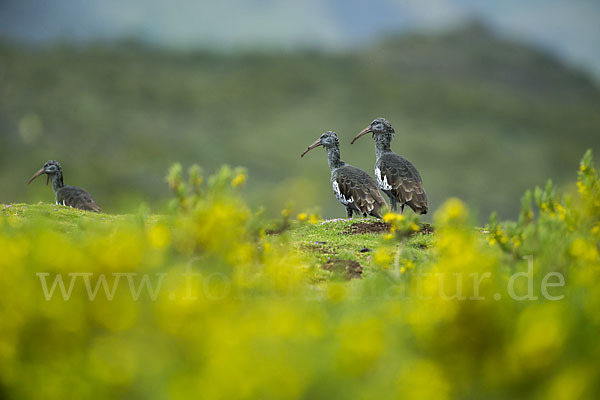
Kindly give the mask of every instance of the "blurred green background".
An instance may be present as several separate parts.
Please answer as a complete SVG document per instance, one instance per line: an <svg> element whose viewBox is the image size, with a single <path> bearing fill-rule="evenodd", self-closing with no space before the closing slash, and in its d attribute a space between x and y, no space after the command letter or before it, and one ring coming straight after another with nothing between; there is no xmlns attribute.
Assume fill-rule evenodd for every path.
<svg viewBox="0 0 600 400"><path fill-rule="evenodd" d="M474 208L482 221L494 210L504 217L515 217L519 205L517 200L526 188L543 184L549 176L560 186L574 181L578 161L588 147L600 152L600 88L592 74L569 65L557 56L469 20L445 30L381 34L354 47L243 47L222 51L207 46L176 48L141 40L64 41L30 42L4 38L0 44L0 166L4 172L0 180L0 202L51 202L54 194L38 180L28 187L25 181L50 158L62 162L66 183L86 188L106 212L131 212L143 202L158 211L170 194L163 178L172 162L197 163L210 173L223 163L248 167L249 180L245 189L250 205L265 206L271 216L291 202L298 210L318 206L325 218L343 217L345 212L331 192L325 153L319 150L300 160L299 154L325 130L336 130L341 140L342 159L372 174L375 159L372 138L366 137L350 146L351 138L375 118L385 116L397 130L392 149L410 159L422 174L432 210L450 196L459 196Z"/></svg>

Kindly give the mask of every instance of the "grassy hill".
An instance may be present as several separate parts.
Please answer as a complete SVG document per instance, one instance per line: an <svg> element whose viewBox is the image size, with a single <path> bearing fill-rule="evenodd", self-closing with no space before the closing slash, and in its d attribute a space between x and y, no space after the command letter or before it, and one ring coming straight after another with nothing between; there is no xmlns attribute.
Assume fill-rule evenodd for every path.
<svg viewBox="0 0 600 400"><path fill-rule="evenodd" d="M299 210L319 204L323 215L331 219L345 214L331 193L325 156L316 151L300 161L299 153L325 130L335 130L341 138L343 159L370 172L375 158L370 137L350 146L350 139L375 117L386 116L398 132L392 148L410 159L421 170L433 210L451 195L461 197L484 218L494 209L504 216L516 216L517 199L525 189L551 178L560 185L574 180L573 169L586 148L600 149L600 90L584 75L567 67L548 55L518 43L504 41L475 25L446 35L393 37L353 53L325 54L319 52L218 54L204 51L178 53L131 44L90 46L58 45L48 48L27 48L9 43L0 44L2 95L0 99L0 167L8 171L0 181L0 202L52 201L52 192L37 182L27 187L24 182L49 158L62 161L67 183L87 188L106 211L131 212L143 201L157 210L169 195L163 176L172 162L198 163L210 172L223 163L248 167L250 179L245 193L251 204L274 212L292 201Z"/></svg>
<svg viewBox="0 0 600 400"><path fill-rule="evenodd" d="M413 258L415 263L422 263L431 256L430 252L434 239L433 231L429 228L421 232L416 232L399 248L388 248L382 237L390 231L390 226L373 218L357 219L349 220L345 219L321 220L311 223L291 220L285 229L281 229L279 222L273 221L275 231L268 234L275 238L281 238L282 242L309 261L312 273L308 278L310 282L317 284L338 280L347 280L380 273L373 256L381 250L399 256ZM33 230L50 229L80 240L97 234L114 235L123 230L123 226L133 225L147 229L157 224L172 225L172 216L148 214L142 212L135 214L100 214L59 206L44 204L21 204L0 204L0 226L5 221L14 228L22 231Z"/></svg>

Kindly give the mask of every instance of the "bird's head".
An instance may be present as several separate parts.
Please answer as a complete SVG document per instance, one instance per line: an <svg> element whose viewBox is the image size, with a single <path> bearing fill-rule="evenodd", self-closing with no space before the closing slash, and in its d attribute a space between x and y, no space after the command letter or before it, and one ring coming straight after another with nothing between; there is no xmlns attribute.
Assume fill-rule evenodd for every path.
<svg viewBox="0 0 600 400"><path fill-rule="evenodd" d="M27 183L31 183L34 179L43 174L47 174L47 180L46 185L49 182L50 176L62 173L62 169L60 163L57 161L51 160L46 162L43 167L34 174Z"/></svg>
<svg viewBox="0 0 600 400"><path fill-rule="evenodd" d="M301 154L301 158L302 157L311 150L319 146L322 146L326 148L332 148L339 147L339 141L337 136L335 132L330 131L326 131Z"/></svg>
<svg viewBox="0 0 600 400"><path fill-rule="evenodd" d="M354 138L351 143L352 144L359 138L364 135L368 133L372 133L374 138L377 136L387 136L390 140L394 136L395 132L393 128L389 122L384 118L377 118L368 126L360 132Z"/></svg>

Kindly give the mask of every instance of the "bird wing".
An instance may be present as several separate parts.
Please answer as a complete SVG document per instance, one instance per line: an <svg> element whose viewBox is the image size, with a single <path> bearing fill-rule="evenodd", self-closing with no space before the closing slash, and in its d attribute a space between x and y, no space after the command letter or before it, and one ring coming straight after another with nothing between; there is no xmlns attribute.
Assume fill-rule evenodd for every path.
<svg viewBox="0 0 600 400"><path fill-rule="evenodd" d="M414 166L410 161L403 157L394 153L382 155L376 165L375 174L381 189L391 192L401 204L408 204L415 212L422 213L426 213L428 208L428 202L427 198L420 175Z"/></svg>
<svg viewBox="0 0 600 400"><path fill-rule="evenodd" d="M65 186L61 188L57 194L57 202L63 205L88 211L101 212L100 208L88 192L80 188L71 186Z"/></svg>
<svg viewBox="0 0 600 400"><path fill-rule="evenodd" d="M380 192L374 179L364 171L355 167L346 164L345 166L336 170L334 180L339 188L339 195L344 198L339 200L343 203L342 199L352 203L363 215L372 215L381 218L380 208L387 206L387 204Z"/></svg>

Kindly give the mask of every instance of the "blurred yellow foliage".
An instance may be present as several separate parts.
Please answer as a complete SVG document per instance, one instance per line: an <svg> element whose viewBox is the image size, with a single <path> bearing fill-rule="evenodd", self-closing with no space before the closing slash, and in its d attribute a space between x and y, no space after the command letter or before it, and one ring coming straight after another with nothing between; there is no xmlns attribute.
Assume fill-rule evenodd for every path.
<svg viewBox="0 0 600 400"><path fill-rule="evenodd" d="M205 180L195 168L186 182L179 167L172 168L168 182L175 195L173 212L160 217L91 224L75 230L54 228L50 216L24 222L0 216L0 397L20 399L109 398L187 399L192 398L233 399L370 398L390 399L509 398L596 398L600 395L597 334L600 328L600 262L598 254L600 214L590 194L599 186L590 163L580 171L581 186L585 188L577 206L552 196L551 190L538 192L537 220L526 203L520 222L491 223L482 234L469 225L469 212L461 200L449 199L435 215L435 239L426 262L416 263L388 239L375 248L362 280L314 282L309 259L281 235L264 235L264 228L233 188L241 170L227 168ZM394 233L418 230L417 218L387 213L383 220L395 227ZM542 285L548 273L561 273L565 284L547 288L549 293L566 295L558 302L544 297ZM506 287L512 283L519 296L529 289L529 280L536 299L519 301L509 298ZM317 215L298 214L298 221L318 222ZM532 254L532 264L521 258Z"/></svg>

